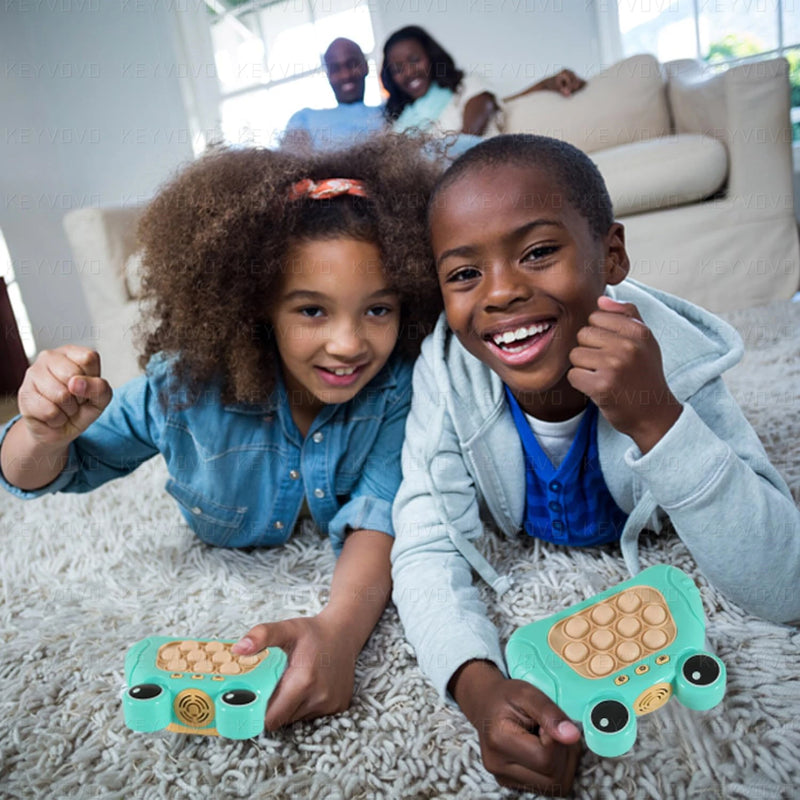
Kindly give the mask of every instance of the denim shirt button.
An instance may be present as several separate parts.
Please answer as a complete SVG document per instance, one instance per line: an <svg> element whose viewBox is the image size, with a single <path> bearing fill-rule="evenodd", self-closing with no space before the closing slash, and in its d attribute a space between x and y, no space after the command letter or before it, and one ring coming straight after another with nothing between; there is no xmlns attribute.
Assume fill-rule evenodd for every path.
<svg viewBox="0 0 800 800"><path fill-rule="evenodd" d="M316 497L321 499L325 497L325 491L317 487L314 491L315 498Z"/></svg>
<svg viewBox="0 0 800 800"><path fill-rule="evenodd" d="M552 524L552 528L557 531L561 531L564 529L564 525L563 521L559 520L553 520Z"/></svg>
<svg viewBox="0 0 800 800"><path fill-rule="evenodd" d="M297 480L300 476L300 475L299 471L293 469L289 471L289 475L292 480Z"/></svg>
<svg viewBox="0 0 800 800"><path fill-rule="evenodd" d="M321 443L324 437L323 433L318 431L318 432L314 433L312 437L312 440L316 443Z"/></svg>
<svg viewBox="0 0 800 800"><path fill-rule="evenodd" d="M557 481L552 481L549 485L549 489L553 492L557 492L561 491L562 487L561 483Z"/></svg>
<svg viewBox="0 0 800 800"><path fill-rule="evenodd" d="M190 509L193 514L198 515L202 514L202 510L199 506L195 506Z"/></svg>
<svg viewBox="0 0 800 800"><path fill-rule="evenodd" d="M561 513L563 509L562 505L556 501L550 501L548 504L548 508L555 513Z"/></svg>
<svg viewBox="0 0 800 800"><path fill-rule="evenodd" d="M278 530L280 530L284 528L283 522L279 520L274 523L274 528Z"/></svg>

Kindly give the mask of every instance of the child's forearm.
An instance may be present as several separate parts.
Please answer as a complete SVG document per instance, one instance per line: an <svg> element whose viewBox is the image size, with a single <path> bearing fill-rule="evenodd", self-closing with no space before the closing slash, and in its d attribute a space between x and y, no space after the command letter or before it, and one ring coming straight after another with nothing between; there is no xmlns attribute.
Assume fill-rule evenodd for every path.
<svg viewBox="0 0 800 800"><path fill-rule="evenodd" d="M36 441L31 435L24 421L20 419L8 431L0 451L0 467L5 478L12 485L23 490L34 490L50 484L62 471L67 463L69 449L68 445L47 445Z"/></svg>
<svg viewBox="0 0 800 800"><path fill-rule="evenodd" d="M361 650L386 606L391 590L390 554L393 539L380 531L358 530L351 533L346 539L334 572L328 604L320 616L338 627L356 655Z"/></svg>

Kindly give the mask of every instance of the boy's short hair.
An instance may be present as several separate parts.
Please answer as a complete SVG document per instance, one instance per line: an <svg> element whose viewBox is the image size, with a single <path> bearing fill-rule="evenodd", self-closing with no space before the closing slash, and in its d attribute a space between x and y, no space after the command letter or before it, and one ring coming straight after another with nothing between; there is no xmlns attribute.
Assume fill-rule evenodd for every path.
<svg viewBox="0 0 800 800"><path fill-rule="evenodd" d="M604 180L597 167L586 154L567 142L544 136L528 134L507 134L490 138L473 147L456 160L439 180L432 195L429 208L434 210L438 196L468 173L491 167L510 164L522 166L529 165L544 169L564 188L566 202L586 219L594 236L598 238L605 236L614 221L612 204Z"/></svg>

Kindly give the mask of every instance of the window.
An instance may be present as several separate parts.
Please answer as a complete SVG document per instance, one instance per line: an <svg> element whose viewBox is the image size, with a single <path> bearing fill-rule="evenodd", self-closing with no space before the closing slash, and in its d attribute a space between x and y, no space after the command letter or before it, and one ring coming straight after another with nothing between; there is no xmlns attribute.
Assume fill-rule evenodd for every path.
<svg viewBox="0 0 800 800"><path fill-rule="evenodd" d="M682 58L694 58L721 65L783 55L789 62L792 91L792 119L795 140L800 140L800 0L616 0L622 51L625 56L643 52L653 53L661 62Z"/></svg>
<svg viewBox="0 0 800 800"><path fill-rule="evenodd" d="M248 143L268 146L276 144L292 113L304 107L333 107L335 102L322 62L322 55L332 40L343 35L357 42L365 53L369 64L365 101L369 105L378 105L381 101L372 22L367 0L284 0L255 2L206 0L212 15L211 34L221 95L221 127L225 140L232 143Z"/></svg>
<svg viewBox="0 0 800 800"><path fill-rule="evenodd" d="M0 232L0 279L3 279L6 285L10 303L15 318L26 356L31 360L36 355L36 349L32 329L21 295L18 283L15 277L13 266L2 232Z"/></svg>

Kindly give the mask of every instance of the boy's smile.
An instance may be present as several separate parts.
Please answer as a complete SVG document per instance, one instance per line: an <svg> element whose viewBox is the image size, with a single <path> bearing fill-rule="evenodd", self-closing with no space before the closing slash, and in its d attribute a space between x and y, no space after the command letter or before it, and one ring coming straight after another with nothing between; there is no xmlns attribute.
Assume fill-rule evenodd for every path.
<svg viewBox="0 0 800 800"><path fill-rule="evenodd" d="M615 223L605 238L594 237L587 220L567 202L566 194L548 171L531 166L503 165L479 167L463 175L438 195L431 216L431 236L448 323L464 347L502 377L526 412L542 419L567 419L584 408L586 397L571 386L566 377L571 365L568 357L607 283L618 283L627 275L628 264L621 226Z"/></svg>

